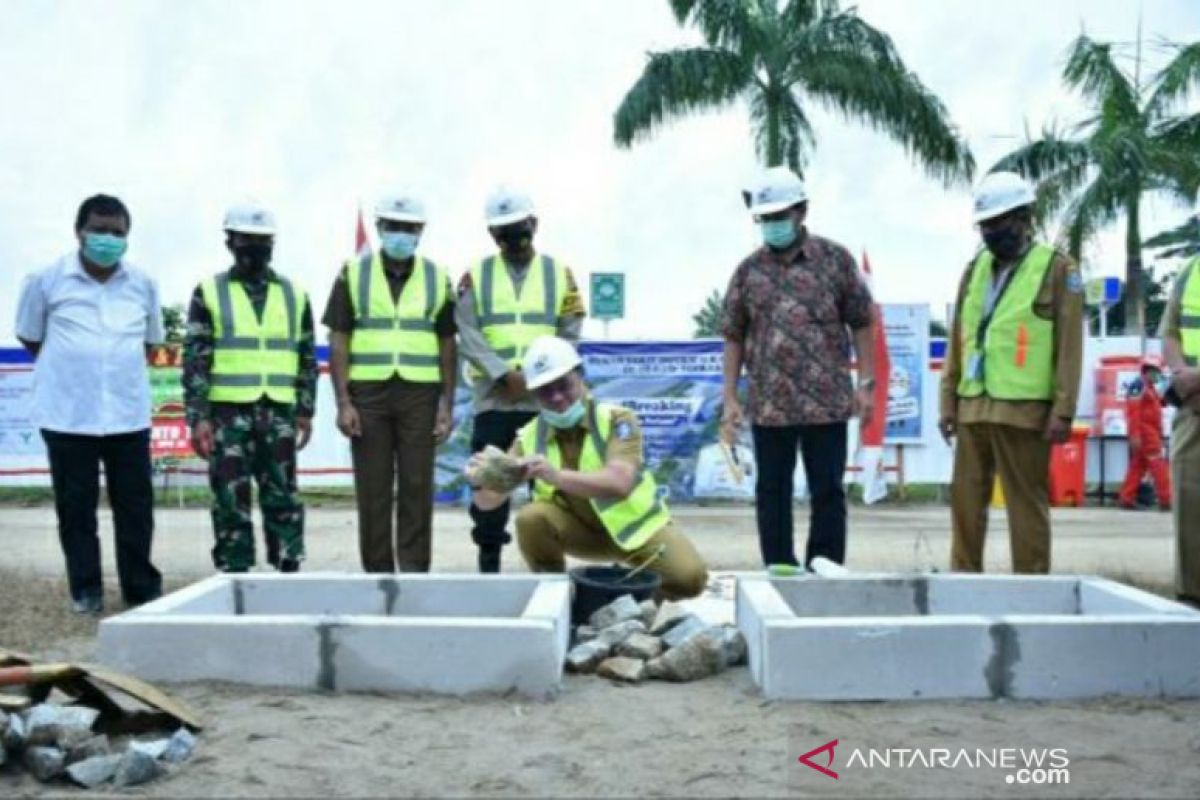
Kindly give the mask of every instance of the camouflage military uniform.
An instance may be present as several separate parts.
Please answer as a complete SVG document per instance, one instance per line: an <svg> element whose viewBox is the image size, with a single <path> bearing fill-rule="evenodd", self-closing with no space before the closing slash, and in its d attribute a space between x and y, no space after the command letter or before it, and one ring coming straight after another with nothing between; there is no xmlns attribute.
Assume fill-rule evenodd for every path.
<svg viewBox="0 0 1200 800"><path fill-rule="evenodd" d="M304 558L303 526L304 510L297 491L296 474L297 418L311 418L315 412L317 369L311 308L305 304L299 340L300 371L297 377L297 403L293 406L274 402L264 397L253 403L210 403L208 399L209 381L214 345L212 316L198 287L190 303L184 352L183 379L188 424L192 429L201 420L209 420L214 428L214 445L209 464L215 543L211 553L215 567L222 571L245 571L256 563L251 512L252 481L258 484L268 562L282 569L297 566ZM261 315L274 272L256 280L241 279L235 267L230 277L241 281L256 312Z"/></svg>

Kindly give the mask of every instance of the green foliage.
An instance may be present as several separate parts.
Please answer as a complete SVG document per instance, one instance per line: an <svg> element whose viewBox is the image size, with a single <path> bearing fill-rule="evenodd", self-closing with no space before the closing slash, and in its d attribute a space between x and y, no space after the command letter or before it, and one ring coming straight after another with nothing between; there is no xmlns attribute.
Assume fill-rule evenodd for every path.
<svg viewBox="0 0 1200 800"><path fill-rule="evenodd" d="M1140 226L1142 197L1152 193L1190 204L1200 189L1200 114L1179 111L1191 91L1200 89L1200 42L1184 46L1169 44L1163 46L1173 54L1166 65L1143 82L1140 78L1140 48L1133 75L1121 65L1122 45L1095 41L1082 34L1070 46L1062 80L1093 106L1087 119L1062 131L1051 126L1040 135L998 161L992 170L1015 170L1038 183L1038 212L1041 219L1057 218L1060 224L1059 242L1078 260L1086 242L1123 215L1126 225L1126 268L1123 318L1138 320L1133 329L1145 326L1142 301L1149 286L1144 275Z"/></svg>
<svg viewBox="0 0 1200 800"><path fill-rule="evenodd" d="M721 325L723 302L723 296L720 291L714 289L711 294L707 297L701 310L692 316L694 327L693 338L712 338L721 336Z"/></svg>
<svg viewBox="0 0 1200 800"><path fill-rule="evenodd" d="M183 342L186 331L186 323L185 310L183 304L177 304L162 307L162 319L165 336L165 344L179 344Z"/></svg>
<svg viewBox="0 0 1200 800"><path fill-rule="evenodd" d="M768 167L785 163L801 174L817 141L804 106L809 100L883 133L898 142L930 174L948 185L971 178L975 164L965 143L954 130L942 102L905 66L890 37L860 19L853 8L842 10L835 0L668 0L678 23L698 28L707 45L650 53L642 75L627 93L614 116L614 139L618 146L628 147L651 136L663 123L740 101L748 104L758 156Z"/></svg>

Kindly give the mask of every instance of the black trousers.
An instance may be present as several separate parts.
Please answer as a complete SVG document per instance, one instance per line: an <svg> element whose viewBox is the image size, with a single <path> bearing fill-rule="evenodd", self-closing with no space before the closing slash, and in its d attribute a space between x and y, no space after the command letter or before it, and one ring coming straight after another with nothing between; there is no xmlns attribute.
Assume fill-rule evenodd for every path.
<svg viewBox="0 0 1200 800"><path fill-rule="evenodd" d="M80 435L41 430L49 456L61 544L65 557L71 595L76 600L103 594L97 515L99 496L99 464L103 464L114 523L118 574L122 594L127 604L136 605L161 595L161 576L150 560L154 522L149 430L105 436Z"/></svg>
<svg viewBox="0 0 1200 800"><path fill-rule="evenodd" d="M536 412L506 411L493 410L480 413L475 417L471 446L472 453L478 452L491 445L505 451L510 448L519 430L536 416ZM472 503L468 512L473 522L472 539L480 548L497 550L512 540L506 529L510 513L510 503L506 502L497 508L489 511L480 510Z"/></svg>
<svg viewBox="0 0 1200 800"><path fill-rule="evenodd" d="M797 565L793 539L793 479L798 446L803 461L810 497L810 525L805 557L806 566L818 555L840 564L844 561L846 541L846 502L843 482L847 456L847 424L842 423L772 427L753 425L752 430L757 471L756 494L756 511L761 553L765 565L778 564Z"/></svg>

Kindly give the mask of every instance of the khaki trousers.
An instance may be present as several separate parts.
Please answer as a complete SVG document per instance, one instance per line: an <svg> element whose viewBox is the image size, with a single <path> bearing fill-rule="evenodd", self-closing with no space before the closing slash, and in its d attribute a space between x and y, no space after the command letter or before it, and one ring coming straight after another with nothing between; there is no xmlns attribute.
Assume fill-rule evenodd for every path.
<svg viewBox="0 0 1200 800"><path fill-rule="evenodd" d="M1174 487L1173 508L1173 519L1177 542L1176 557L1176 593L1194 603L1200 603L1200 414L1189 409L1179 409L1174 420L1171 441L1171 476Z"/></svg>
<svg viewBox="0 0 1200 800"><path fill-rule="evenodd" d="M660 592L665 599L673 600L698 596L707 585L707 572L704 562L690 541L677 531L673 522L667 524L638 549L628 552L621 550L604 530L593 527L564 507L551 502L537 501L523 507L515 517L519 547L530 570L534 572L565 572L565 555L588 560L613 560L632 566L639 566L656 552L660 545L665 545L665 552L647 568L660 574L662 581Z"/></svg>
<svg viewBox="0 0 1200 800"><path fill-rule="evenodd" d="M1047 573L1050 567L1049 466L1051 445L1038 431L991 423L970 423L958 428L951 488L952 539L951 568L956 571L982 572L988 513L995 475L999 474L1007 508L1014 573Z"/></svg>
<svg viewBox="0 0 1200 800"><path fill-rule="evenodd" d="M360 416L362 434L351 443L359 524L359 545L363 570L373 573L426 572L430 569L435 444L433 435L440 385L405 382L393 379L386 382L350 383L350 396ZM393 510L395 521L393 538Z"/></svg>

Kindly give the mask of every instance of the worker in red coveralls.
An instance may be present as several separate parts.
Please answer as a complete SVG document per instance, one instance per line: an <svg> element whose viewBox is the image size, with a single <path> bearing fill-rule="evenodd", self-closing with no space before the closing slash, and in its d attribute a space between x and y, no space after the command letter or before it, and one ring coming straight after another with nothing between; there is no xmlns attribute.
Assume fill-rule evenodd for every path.
<svg viewBox="0 0 1200 800"><path fill-rule="evenodd" d="M1171 487L1168 467L1163 455L1162 396L1159 385L1162 375L1160 363L1154 359L1147 359L1142 362L1140 378L1130 384L1126 404L1126 414L1130 452L1128 470L1119 495L1119 503L1124 509L1136 509L1136 494L1143 476L1148 471L1152 477L1160 508L1168 511L1171 506Z"/></svg>

